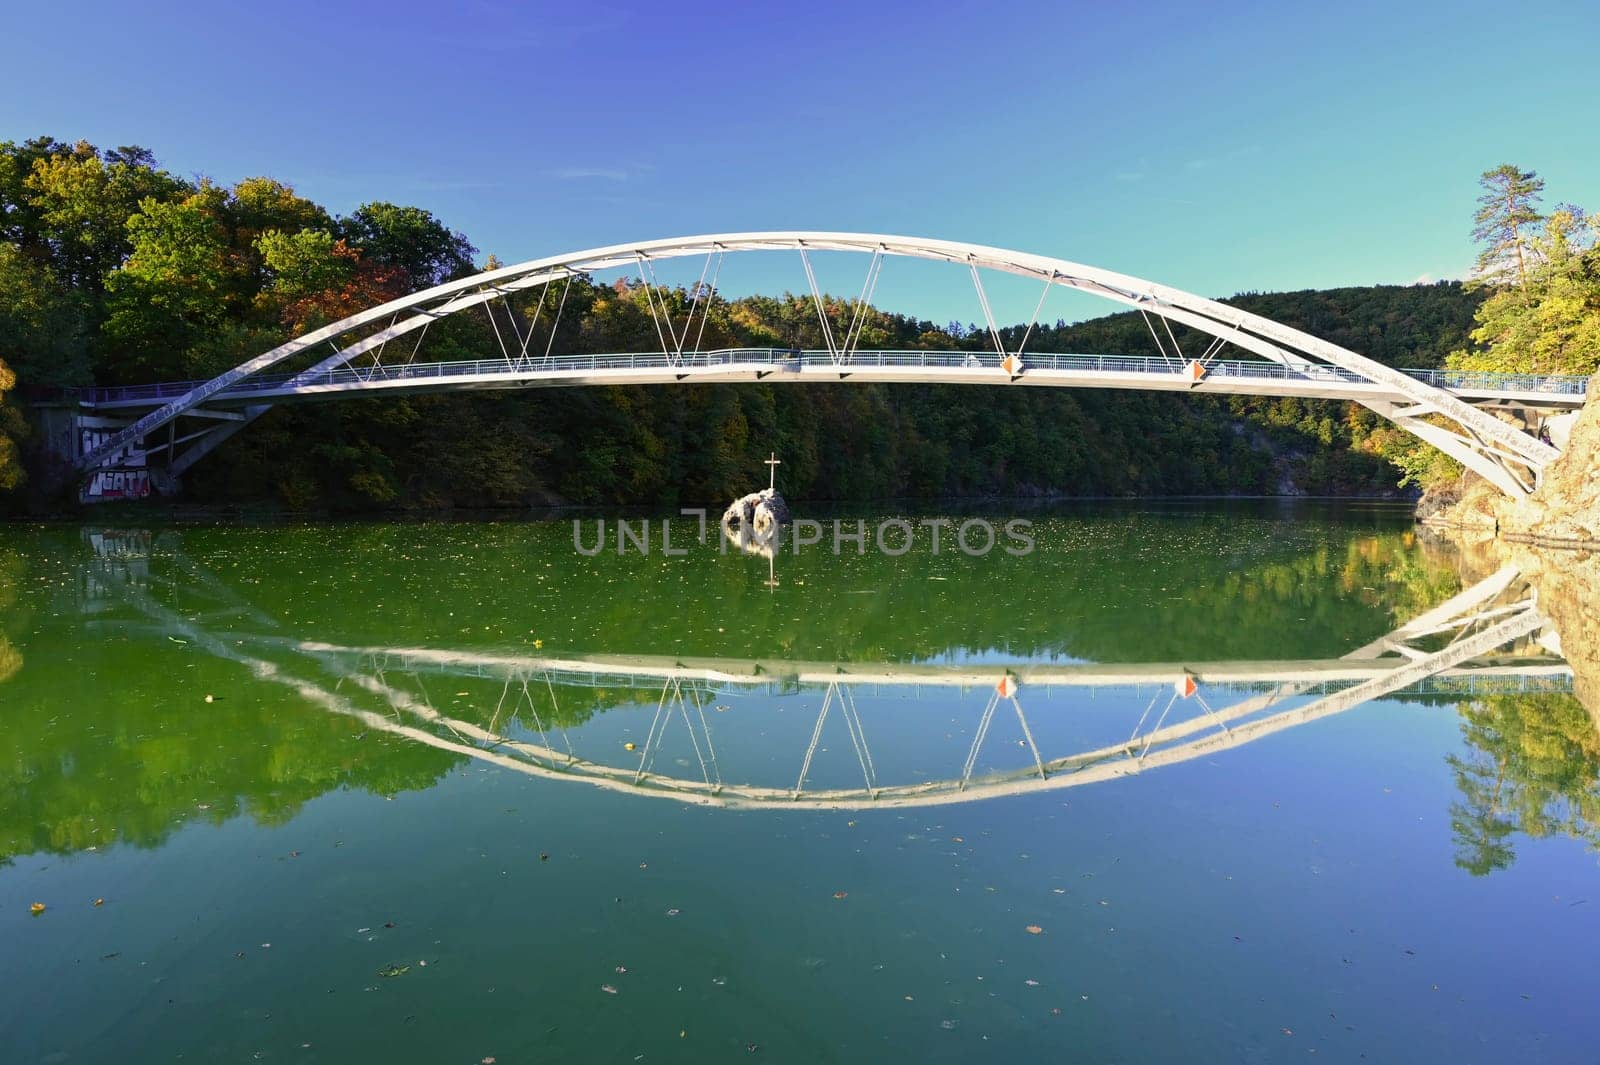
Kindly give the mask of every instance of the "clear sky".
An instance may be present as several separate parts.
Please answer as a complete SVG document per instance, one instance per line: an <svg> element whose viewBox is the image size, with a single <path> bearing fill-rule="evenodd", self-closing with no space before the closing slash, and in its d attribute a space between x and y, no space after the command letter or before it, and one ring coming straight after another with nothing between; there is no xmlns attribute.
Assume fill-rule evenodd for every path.
<svg viewBox="0 0 1600 1065"><path fill-rule="evenodd" d="M1548 197L1600 208L1595 2L1192 3L941 2L577 4L449 3L44 3L0 2L0 140L40 135L149 147L170 170L228 181L266 173L339 212L377 198L425 206L504 262L644 238L749 229L817 228L925 235L1017 248L1122 270L1209 295L1463 275L1474 254L1469 234L1477 174L1506 160L1541 172ZM878 302L938 320L978 318L970 284L890 266ZM724 288L803 288L798 262L752 266ZM863 265L828 264L826 287L854 295ZM1001 318L1027 318L1033 293L997 292ZM1053 303L1045 317L1081 315Z"/></svg>

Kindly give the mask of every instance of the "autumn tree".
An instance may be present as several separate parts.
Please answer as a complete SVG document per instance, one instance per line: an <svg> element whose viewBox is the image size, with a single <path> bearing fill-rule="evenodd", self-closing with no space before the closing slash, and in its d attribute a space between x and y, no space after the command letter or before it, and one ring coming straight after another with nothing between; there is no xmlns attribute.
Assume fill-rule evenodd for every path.
<svg viewBox="0 0 1600 1065"><path fill-rule="evenodd" d="M16 377L3 360L0 360L0 492L11 491L23 483L25 478L17 441L25 432L26 426L17 410L7 402L7 394L16 386Z"/></svg>

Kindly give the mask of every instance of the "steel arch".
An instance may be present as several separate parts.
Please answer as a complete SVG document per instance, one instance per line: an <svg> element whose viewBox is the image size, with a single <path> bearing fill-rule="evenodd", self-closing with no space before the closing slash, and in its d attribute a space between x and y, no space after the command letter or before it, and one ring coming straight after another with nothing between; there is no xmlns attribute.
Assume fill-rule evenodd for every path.
<svg viewBox="0 0 1600 1065"><path fill-rule="evenodd" d="M282 344L204 383L122 428L79 460L80 469L90 471L232 385L359 328L390 320L387 325L305 370L307 376L345 363L440 317L464 311L505 295L584 273L666 259L731 252L780 250L853 252L948 262L983 269L1045 281L1050 285L1086 292L1194 329L1262 357L1288 366L1331 365L1350 371L1411 401L1406 409L1392 403L1368 403L1369 408L1452 455L1514 497L1531 492L1542 468L1560 454L1555 448L1446 391L1342 347L1252 313L1141 278L1062 259L969 243L891 235L810 231L773 231L707 235L619 244L533 260L456 280L375 306ZM1446 417L1454 429L1421 420L1429 415Z"/></svg>

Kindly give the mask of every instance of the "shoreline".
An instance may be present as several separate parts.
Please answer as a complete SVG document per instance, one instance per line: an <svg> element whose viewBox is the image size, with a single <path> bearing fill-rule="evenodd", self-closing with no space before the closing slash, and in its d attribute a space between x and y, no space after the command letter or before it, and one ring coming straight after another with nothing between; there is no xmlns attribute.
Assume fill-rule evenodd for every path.
<svg viewBox="0 0 1600 1065"><path fill-rule="evenodd" d="M721 504L632 504L611 506L587 504L542 504L519 507L447 508L406 510L296 511L268 505L156 503L139 501L88 505L42 513L0 514L0 529L7 525L116 524L141 521L187 525L283 524L290 523L413 523L435 521L557 520L568 517L673 517L686 508L720 513ZM1160 496L1025 496L950 497L939 499L892 497L869 501L806 499L797 501L826 514L898 512L917 514L961 512L1006 505L1033 511L1071 508L1078 505L1159 506L1163 505L1253 503L1383 506L1387 509L1415 511L1417 500L1391 495L1182 495Z"/></svg>

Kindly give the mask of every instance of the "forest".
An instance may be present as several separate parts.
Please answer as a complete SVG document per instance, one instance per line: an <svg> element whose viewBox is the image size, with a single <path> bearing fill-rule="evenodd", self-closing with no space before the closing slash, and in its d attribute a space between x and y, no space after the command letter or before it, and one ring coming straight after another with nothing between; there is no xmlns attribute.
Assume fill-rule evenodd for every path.
<svg viewBox="0 0 1600 1065"><path fill-rule="evenodd" d="M1459 476L1451 462L1365 410L1338 402L1036 389L970 391L953 386L729 386L593 388L364 400L277 408L186 474L183 498L200 503L270 503L294 510L335 511L724 502L759 479L767 452L782 453L784 489L793 498L832 500L1291 494L1392 495ZM68 494L51 475L26 410L83 386L207 378L294 336L380 302L497 264L425 208L374 201L337 216L271 177L249 177L230 186L172 175L143 147L100 148L43 137L0 144L0 508L52 507ZM1537 175L1505 166L1486 174L1477 225L1485 253L1471 282L1238 295L1226 301L1396 366L1591 372L1600 360L1600 279L1590 218L1569 205L1541 214ZM564 353L657 349L648 291L636 283L583 278L565 290L559 318L528 292L483 316L454 315L429 328L428 360L472 359L498 352L495 329L536 334ZM734 296L676 288L664 292L676 313L705 296L705 346L823 347L810 295ZM1157 354L1141 316L1127 313L1033 329L1029 351ZM985 330L869 308L860 346L983 350L991 341ZM829 297L830 313L848 316L849 300Z"/></svg>

